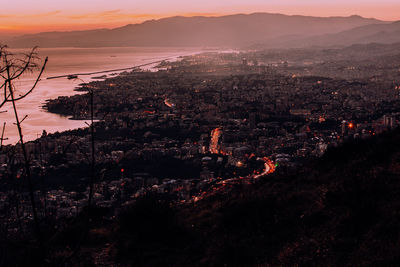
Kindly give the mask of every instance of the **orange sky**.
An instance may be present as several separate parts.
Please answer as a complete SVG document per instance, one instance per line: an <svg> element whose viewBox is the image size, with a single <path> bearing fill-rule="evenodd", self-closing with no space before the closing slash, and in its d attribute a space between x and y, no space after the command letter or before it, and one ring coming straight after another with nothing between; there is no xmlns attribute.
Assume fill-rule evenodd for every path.
<svg viewBox="0 0 400 267"><path fill-rule="evenodd" d="M132 23L139 23L146 20L179 15L189 16L198 15L213 16L240 13L262 12L319 16L347 16L356 14L366 17L373 17L385 20L400 20L400 0L353 0L349 1L341 0L278 0L228 0L204 0L200 1L168 0L137 0L133 1L119 0L108 1L100 0L60 0L56 1L46 0L13 0L3 4L0 13L0 33L25 33L60 30L79 30L99 28L112 28Z"/></svg>

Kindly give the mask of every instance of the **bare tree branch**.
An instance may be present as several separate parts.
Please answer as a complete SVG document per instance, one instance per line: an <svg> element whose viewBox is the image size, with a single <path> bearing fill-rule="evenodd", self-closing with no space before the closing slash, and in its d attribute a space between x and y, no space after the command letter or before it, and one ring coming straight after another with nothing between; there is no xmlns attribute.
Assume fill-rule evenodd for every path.
<svg viewBox="0 0 400 267"><path fill-rule="evenodd" d="M27 116L20 120L16 103L30 94L34 89L38 83L47 63L48 59L47 57L32 87L26 92L23 95L16 97L13 82L15 80L28 71L32 71L37 65L33 60L37 59L35 46L30 53L24 55L23 59L13 56L13 54L5 50L5 46L1 46L0 49L1 62L5 65L0 69L4 82L0 89L4 89L3 99L0 103L0 108L8 102L12 102L12 107L19 136L19 142L22 152L24 163L24 171L23 173L27 181L35 228L38 240L42 247L42 239L33 188L31 169L31 164L24 141L22 132L21 123L25 120ZM1 147L4 139L4 133L5 123L2 130Z"/></svg>
<svg viewBox="0 0 400 267"><path fill-rule="evenodd" d="M88 205L89 209L91 208L93 195L94 193L94 184L96 176L95 173L95 163L96 165L95 158L95 144L94 123L94 92L93 90L89 90L90 100L90 109L91 123L90 127L91 143L91 173L89 190Z"/></svg>
<svg viewBox="0 0 400 267"><path fill-rule="evenodd" d="M20 61L25 65L21 66L19 65L21 64L14 63L12 62L10 66L14 67L16 70L13 74L9 76L9 80L10 79L14 80L19 78L22 74L24 74L26 70L31 69L32 69L32 61L35 57L36 55L36 51L37 47L34 47L29 54L25 55L26 57L27 58L23 61ZM7 54L5 54L5 59L7 56Z"/></svg>
<svg viewBox="0 0 400 267"><path fill-rule="evenodd" d="M22 123L28 116L29 115L25 115L23 119L19 121L19 124L23 124ZM17 123L14 123L12 124L17 125Z"/></svg>
<svg viewBox="0 0 400 267"><path fill-rule="evenodd" d="M0 151L2 150L3 144L3 140L6 140L4 139L4 135L6 124L6 123L5 121L2 128L2 132L0 140Z"/></svg>
<svg viewBox="0 0 400 267"><path fill-rule="evenodd" d="M20 96L17 98L15 98L15 102L16 101L20 100L24 98L32 92L35 88L40 80L42 74L45 68L48 61L48 57L46 57L45 61L39 74L34 84L31 88L31 89L27 91L24 95Z"/></svg>

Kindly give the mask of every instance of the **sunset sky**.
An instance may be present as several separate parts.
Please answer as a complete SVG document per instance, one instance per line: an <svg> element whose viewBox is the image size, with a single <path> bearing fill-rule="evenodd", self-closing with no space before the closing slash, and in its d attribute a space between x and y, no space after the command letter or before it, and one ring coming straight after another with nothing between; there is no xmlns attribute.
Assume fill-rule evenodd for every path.
<svg viewBox="0 0 400 267"><path fill-rule="evenodd" d="M400 0L245 0L200 0L114 0L110 1L98 0L14 0L12 1L5 1L1 4L0 15L0 33L26 33L59 30L74 30L100 28L112 28L125 25L129 23L139 23L147 20L178 15L191 16L197 15L212 16L240 13L262 12L319 16L347 16L356 14L366 17L372 17L384 20L400 20Z"/></svg>

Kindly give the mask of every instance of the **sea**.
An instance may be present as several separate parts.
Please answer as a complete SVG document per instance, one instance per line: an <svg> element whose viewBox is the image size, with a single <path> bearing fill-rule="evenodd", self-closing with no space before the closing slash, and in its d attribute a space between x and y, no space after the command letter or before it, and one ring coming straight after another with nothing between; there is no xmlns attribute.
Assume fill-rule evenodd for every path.
<svg viewBox="0 0 400 267"><path fill-rule="evenodd" d="M71 120L69 117L51 113L43 109L46 100L56 98L60 96L69 96L80 93L74 90L82 83L91 81L96 77L102 76L103 73L84 76L80 76L76 79L61 78L53 79L46 79L50 77L81 73L89 73L110 70L128 68L161 60L177 60L181 56L200 53L202 49L196 48L185 48L145 47L132 47L116 48L108 47L106 48L40 48L37 50L39 61L37 61L40 66L44 61L45 57L48 57L48 62L40 81L32 93L25 98L17 102L18 115L22 123L22 129L24 141L31 141L40 137L44 129L48 133L60 132L68 130L86 127L85 121L79 120ZM5 127L3 144L15 144L19 141L19 137L11 102L7 104L0 109L0 134L5 122ZM14 83L15 86L16 96L21 95L31 87L35 80L38 70L31 73L27 73ZM12 49L8 50L17 56L30 51L26 49ZM156 64L151 64L141 68L152 70ZM113 73L105 73L103 74L109 75Z"/></svg>

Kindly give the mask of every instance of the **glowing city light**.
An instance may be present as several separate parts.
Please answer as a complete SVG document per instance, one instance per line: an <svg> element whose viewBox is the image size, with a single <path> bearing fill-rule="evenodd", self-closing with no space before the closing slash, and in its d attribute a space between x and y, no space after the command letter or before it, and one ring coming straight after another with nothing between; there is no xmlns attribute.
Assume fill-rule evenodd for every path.
<svg viewBox="0 0 400 267"><path fill-rule="evenodd" d="M215 128L211 133L211 141L209 149L210 152L214 154L218 154L219 152L219 148L218 150L219 144L219 139L222 134L222 130L219 128Z"/></svg>
<svg viewBox="0 0 400 267"><path fill-rule="evenodd" d="M168 99L165 99L164 102L165 105L171 108L174 108L175 106L175 104L170 102Z"/></svg>

